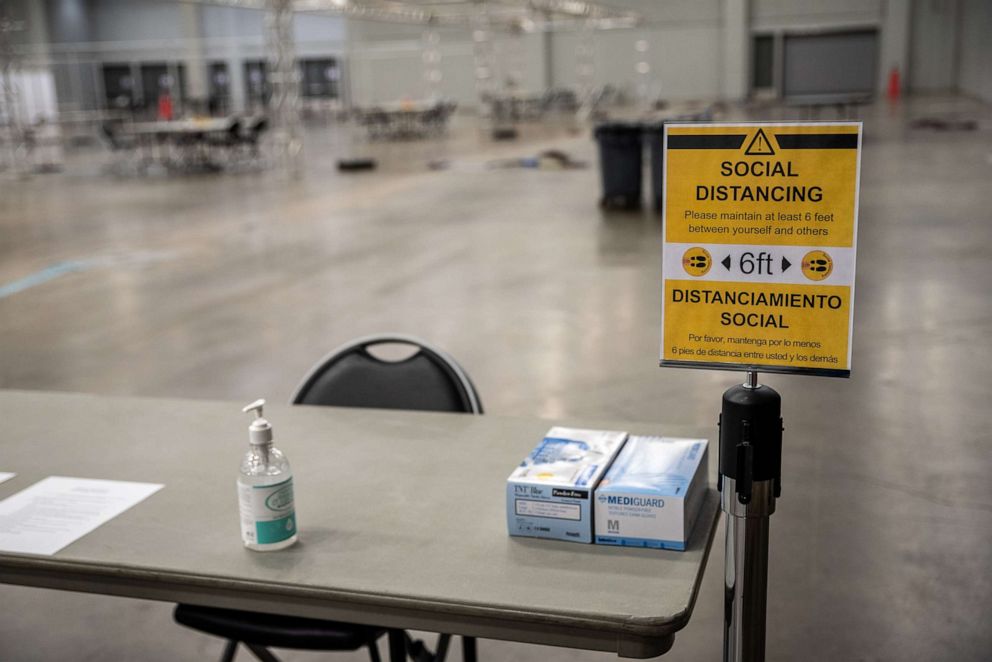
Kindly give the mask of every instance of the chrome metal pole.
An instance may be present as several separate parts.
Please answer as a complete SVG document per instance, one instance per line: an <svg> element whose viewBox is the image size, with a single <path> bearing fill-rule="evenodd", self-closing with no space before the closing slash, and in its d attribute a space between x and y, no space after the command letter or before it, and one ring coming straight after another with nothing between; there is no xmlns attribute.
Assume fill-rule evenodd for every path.
<svg viewBox="0 0 992 662"><path fill-rule="evenodd" d="M764 660L765 642L769 517L774 511L775 502L772 481L763 481L754 485L753 500L747 505L740 504L735 491L736 487L734 479L725 479L722 506L727 515L726 528L724 660L728 662L759 662Z"/></svg>
<svg viewBox="0 0 992 662"><path fill-rule="evenodd" d="M757 371L753 370L748 370L746 374L746 380L743 385L744 388L753 389L757 389L760 385L758 382L758 378Z"/></svg>
<svg viewBox="0 0 992 662"><path fill-rule="evenodd" d="M726 512L724 662L763 662L765 655L769 520L780 492L781 441L782 437L781 399L775 391L758 383L756 371L748 371L746 382L725 392L720 420L720 486L722 510Z"/></svg>
<svg viewBox="0 0 992 662"><path fill-rule="evenodd" d="M294 22L294 8L291 0L266 0L266 46L269 58L268 78L271 85L271 97L269 108L274 130L274 136L279 164L291 178L299 175L302 168L302 150L303 146L299 89L301 77L296 65Z"/></svg>

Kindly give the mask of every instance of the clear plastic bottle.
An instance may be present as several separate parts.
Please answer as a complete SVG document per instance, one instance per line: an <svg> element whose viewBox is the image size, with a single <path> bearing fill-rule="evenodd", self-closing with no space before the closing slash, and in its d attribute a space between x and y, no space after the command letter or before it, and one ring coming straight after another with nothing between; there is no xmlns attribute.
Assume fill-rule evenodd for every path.
<svg viewBox="0 0 992 662"><path fill-rule="evenodd" d="M241 462L238 488L242 539L246 548L257 551L273 551L286 548L298 541L291 467L284 454L273 446L272 426L261 416L265 400L259 400L243 408L244 412L254 412L256 416L249 429L249 448Z"/></svg>

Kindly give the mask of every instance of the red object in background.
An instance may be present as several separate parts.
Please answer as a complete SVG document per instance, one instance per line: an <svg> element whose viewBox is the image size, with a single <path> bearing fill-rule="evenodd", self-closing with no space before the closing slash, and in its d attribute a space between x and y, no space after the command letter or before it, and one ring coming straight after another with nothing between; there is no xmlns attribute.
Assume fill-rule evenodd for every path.
<svg viewBox="0 0 992 662"><path fill-rule="evenodd" d="M896 101L899 99L901 90L901 82L898 68L893 67L890 71L888 82L888 89L887 93L889 101Z"/></svg>
<svg viewBox="0 0 992 662"><path fill-rule="evenodd" d="M171 120L173 117L173 106L171 96L167 91L159 95L158 102L158 120Z"/></svg>

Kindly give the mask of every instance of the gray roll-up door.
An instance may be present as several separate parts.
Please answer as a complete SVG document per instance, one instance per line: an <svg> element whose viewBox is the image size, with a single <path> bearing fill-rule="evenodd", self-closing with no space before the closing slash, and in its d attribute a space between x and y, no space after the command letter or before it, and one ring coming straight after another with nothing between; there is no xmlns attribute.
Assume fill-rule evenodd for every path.
<svg viewBox="0 0 992 662"><path fill-rule="evenodd" d="M818 97L865 97L875 94L878 65L878 30L866 30L810 34L786 35L784 40L783 75L783 96L787 98Z"/></svg>

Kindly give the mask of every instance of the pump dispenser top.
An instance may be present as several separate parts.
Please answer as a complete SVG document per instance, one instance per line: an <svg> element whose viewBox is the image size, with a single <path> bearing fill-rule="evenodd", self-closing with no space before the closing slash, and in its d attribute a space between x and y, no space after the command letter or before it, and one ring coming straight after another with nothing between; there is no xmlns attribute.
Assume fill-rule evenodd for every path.
<svg viewBox="0 0 992 662"><path fill-rule="evenodd" d="M284 548L294 543L298 538L293 489L293 477L289 462L283 453L274 446L272 426L263 416L264 399L259 399L243 408L243 412L254 416L249 428L249 446L242 458L238 480L239 509L243 545L254 551L273 551Z"/></svg>
<svg viewBox="0 0 992 662"><path fill-rule="evenodd" d="M272 426L263 416L264 399L259 399L241 409L245 413L254 412L256 417L251 424L249 428L249 442L254 445L270 445L273 439Z"/></svg>

